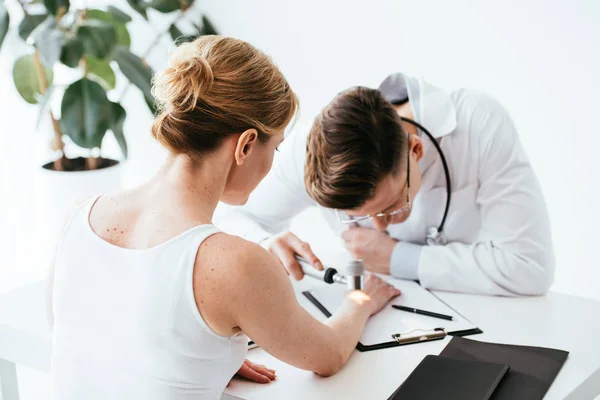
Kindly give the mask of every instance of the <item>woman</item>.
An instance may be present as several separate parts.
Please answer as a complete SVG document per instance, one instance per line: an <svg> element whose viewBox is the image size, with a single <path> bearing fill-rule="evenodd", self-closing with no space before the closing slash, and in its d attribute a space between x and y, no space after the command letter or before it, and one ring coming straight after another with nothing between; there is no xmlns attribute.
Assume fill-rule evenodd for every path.
<svg viewBox="0 0 600 400"><path fill-rule="evenodd" d="M243 204L271 167L274 152L283 139L283 132L297 110L297 99L279 70L265 54L241 40L207 35L177 48L170 58L168 68L156 76L153 91L162 111L153 124L153 135L170 153L170 157L152 180L133 190L92 199L79 208L67 224L56 254L53 295L54 351L52 363L55 399L217 399L233 375L242 367L247 349L247 335L269 353L287 363L323 375L334 374L349 357L368 318L400 292L376 277L367 278L365 291L350 292L340 310L324 324L314 319L298 303L286 274L277 260L256 244L220 232L211 222L217 203ZM274 371L247 363L241 370L265 382L275 378Z"/></svg>

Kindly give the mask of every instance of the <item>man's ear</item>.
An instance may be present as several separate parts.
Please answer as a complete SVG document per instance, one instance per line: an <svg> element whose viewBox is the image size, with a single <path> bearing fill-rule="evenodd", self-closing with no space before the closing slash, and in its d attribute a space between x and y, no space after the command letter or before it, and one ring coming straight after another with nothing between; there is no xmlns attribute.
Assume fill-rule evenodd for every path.
<svg viewBox="0 0 600 400"><path fill-rule="evenodd" d="M416 158L416 161L420 161L423 156L424 153L422 140L419 136L410 134L412 135L409 135L410 144L410 148L411 154L415 154Z"/></svg>
<svg viewBox="0 0 600 400"><path fill-rule="evenodd" d="M252 128L247 130L242 133L238 139L236 146L234 155L237 165L241 166L249 155L251 154L254 148L258 143L258 133L256 129Z"/></svg>

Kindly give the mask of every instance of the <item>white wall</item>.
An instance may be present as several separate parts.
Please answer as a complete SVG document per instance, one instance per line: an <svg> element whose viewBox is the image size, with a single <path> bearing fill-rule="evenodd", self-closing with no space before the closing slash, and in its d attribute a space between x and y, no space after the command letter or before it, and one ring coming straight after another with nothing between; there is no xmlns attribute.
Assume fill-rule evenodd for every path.
<svg viewBox="0 0 600 400"><path fill-rule="evenodd" d="M283 70L302 102L302 121L307 122L339 91L353 85L376 86L388 73L402 71L422 76L446 88L466 86L489 92L501 100L512 113L545 192L551 217L558 266L555 290L600 298L600 266L595 257L598 237L595 226L600 223L600 213L596 200L600 159L596 154L600 141L597 117L600 113L600 2L593 0L560 1L552 0L507 1L445 0L406 1L394 0L345 1L317 0L290 1L272 0L202 0L198 5L208 13L222 33L247 40L269 53ZM0 115L11 120L10 147L0 139L0 156L14 158L15 148L44 145L25 117L18 118L15 107L26 113L30 109L14 104L14 91L6 74L9 69L0 52ZM133 181L150 173L163 155L148 137L149 120L141 103L132 93L127 100L140 106L126 126L132 149L131 164L136 165ZM134 48L142 50L149 44L148 32L141 22L134 38ZM154 51L150 61L155 68L164 65L168 45L164 42ZM12 179L6 179L3 187L9 196L5 203L18 204L8 189L26 184L11 173ZM26 149L23 163L41 163L40 152L34 156ZM0 168L9 168L6 160Z"/></svg>

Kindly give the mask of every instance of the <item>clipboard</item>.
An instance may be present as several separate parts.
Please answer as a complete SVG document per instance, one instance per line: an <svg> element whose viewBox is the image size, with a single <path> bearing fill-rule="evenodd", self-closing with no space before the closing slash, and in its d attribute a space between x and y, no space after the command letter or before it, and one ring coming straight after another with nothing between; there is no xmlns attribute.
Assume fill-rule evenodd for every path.
<svg viewBox="0 0 600 400"><path fill-rule="evenodd" d="M412 306L418 307L424 304L421 308L436 311L445 312L452 311L458 321L450 322L423 316L416 317L411 313L406 313L402 311L388 311L387 318L382 312L372 317L372 323L388 325L387 321L390 316L407 320L421 318L420 320L406 326L399 324L399 330L394 331L396 325L384 327L390 331L378 334L376 343L368 343L368 337L366 344L364 333L356 347L357 351L364 352L443 339L447 336L455 336L459 337L483 333L483 331L465 319L428 291L415 282L398 280L388 277L386 280L398 287L407 294L408 299L405 301L418 302ZM319 291L305 291L301 293L327 318L333 316L330 311L313 293L319 294ZM325 290L343 291L343 288L335 286L328 286Z"/></svg>

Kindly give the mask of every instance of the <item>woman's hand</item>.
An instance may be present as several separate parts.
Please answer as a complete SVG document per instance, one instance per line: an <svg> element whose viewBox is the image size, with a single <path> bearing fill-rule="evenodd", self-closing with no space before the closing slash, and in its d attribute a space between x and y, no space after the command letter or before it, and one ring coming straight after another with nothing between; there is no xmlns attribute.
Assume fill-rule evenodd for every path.
<svg viewBox="0 0 600 400"><path fill-rule="evenodd" d="M368 273L365 279L365 283L362 291L368 298L371 308L371 315L375 314L381 310L391 299L400 295L401 291L374 274Z"/></svg>
<svg viewBox="0 0 600 400"><path fill-rule="evenodd" d="M275 370L270 369L263 365L259 365L252 362L246 359L236 374L243 377L255 382L260 383L269 383L276 379L276 374Z"/></svg>

